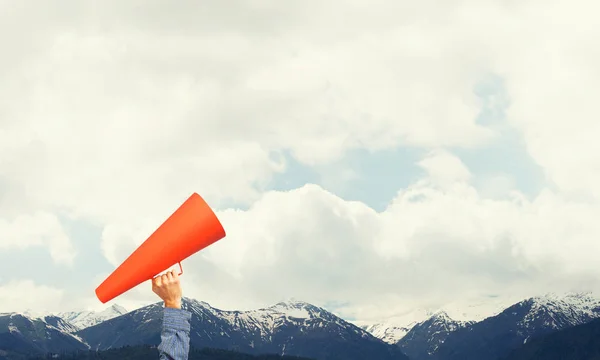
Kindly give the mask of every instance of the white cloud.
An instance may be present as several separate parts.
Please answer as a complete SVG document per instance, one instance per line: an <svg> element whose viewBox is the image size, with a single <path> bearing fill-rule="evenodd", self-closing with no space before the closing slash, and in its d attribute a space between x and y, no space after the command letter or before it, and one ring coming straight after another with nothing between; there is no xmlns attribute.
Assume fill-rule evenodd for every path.
<svg viewBox="0 0 600 360"><path fill-rule="evenodd" d="M517 187L515 179L509 174L498 173L496 174L492 174L481 176L479 176L476 182L476 186L478 190L483 197L494 198L501 198L505 197L513 192Z"/></svg>
<svg viewBox="0 0 600 360"><path fill-rule="evenodd" d="M483 49L488 50L488 67L502 76L510 102L508 110L508 120L521 134L527 150L561 192L577 196L590 196L599 197L600 193L596 185L600 179L600 161L596 155L599 151L597 139L600 134L600 126L598 122L597 94L599 90L600 76L596 65L600 59L600 54L593 45L600 34L600 29L592 14L600 8L598 3L590 1L556 1L549 3L535 0L516 3L506 7L495 16L486 17L473 13L482 31L475 32Z"/></svg>
<svg viewBox="0 0 600 360"><path fill-rule="evenodd" d="M438 150L431 153L425 158L418 163L419 166L426 170L429 175L429 177L435 180L443 182L464 181L469 180L471 175L468 169L459 158L446 151Z"/></svg>
<svg viewBox="0 0 600 360"><path fill-rule="evenodd" d="M282 7L255 8L254 4L239 3L253 14L247 21L214 21L223 8L205 6L201 11L206 21L186 17L198 5L182 2L177 26L189 27L180 33L169 20L152 29L164 12L148 8L134 11L125 3L104 2L93 10L74 3L69 17L57 9L29 27L15 24L31 46L7 40L5 67L0 93L2 97L0 136L0 178L8 189L0 210L0 216L9 219L34 210L49 211L59 208L72 217L104 227L103 251L112 264L119 261L115 254L117 245L130 249L142 232L124 242L119 232L131 233L142 219L160 219L193 191L201 193L214 207L232 203L249 204L256 200L274 173L284 171L279 151L288 150L304 163L325 166L353 148L390 149L401 143L418 146L443 145L472 146L488 139L490 132L474 123L478 108L471 93L472 79L460 77L460 73L432 71L441 60L425 63L422 59L404 57L415 50L428 55L434 48L422 49L413 41L418 32L400 33L389 17L372 32L368 27L343 36L344 41L312 31L304 38L293 24L315 21L318 29L332 26L325 13L297 12L297 20L279 22L278 17L266 21L281 30L279 38L265 40L262 34L241 31L252 26L265 26L265 16L288 11ZM3 10L4 17L26 19L30 14L23 6ZM382 50L383 42L399 43L401 52ZM348 12L353 19L366 9L359 5L356 13ZM329 7L320 5L313 10L328 11ZM405 64L389 67L402 58ZM338 23L336 32L348 28ZM469 104L462 98L473 98Z"/></svg>
<svg viewBox="0 0 600 360"><path fill-rule="evenodd" d="M230 18L214 21L224 9L200 6L204 20L186 17L198 4L183 2L180 9L169 11L187 31L176 31L171 21L155 22L164 12L149 8L132 10L127 4L105 2L92 10L81 5L73 7L74 20L64 22L61 15L44 21L29 35L38 39L40 45L20 51L10 74L19 74L21 83L7 82L3 89L8 99L3 110L5 117L0 145L2 173L24 201L13 208L60 206L104 224L148 208L145 198L164 196L163 207L196 189L217 204L229 198L241 203L252 203L273 173L284 169L274 155L281 150L289 150L300 160L308 164L322 164L336 160L351 148L383 149L405 144L420 146L471 146L485 141L492 133L474 123L479 108L472 93L473 79L456 72L436 70L443 60L422 58L437 50L416 44L436 34L438 29L423 34L415 30L401 31L387 14L382 22L369 13L370 21L346 35L347 26L331 23L325 12L333 9L320 4L310 11L297 11L291 20L286 7L261 7L240 1L238 10L226 9L233 15L245 8L250 11L246 22ZM268 23L280 29L278 37L265 39L261 34L241 31L254 25L260 28ZM349 18L359 20L366 8L356 3L348 13ZM295 26L313 21L317 27L302 36ZM24 17L24 9L12 8L11 17ZM263 17L282 13L289 19L282 21ZM449 50L454 64L462 55ZM323 36L323 30L331 29L339 34ZM127 207L115 202L115 198L128 202ZM386 50L386 42L399 45ZM423 53L418 57L408 57L416 51Z"/></svg>
<svg viewBox="0 0 600 360"><path fill-rule="evenodd" d="M39 285L30 280L14 280L0 285L0 302L2 305L2 312L23 312L30 309L33 313L41 313L45 312L56 311L59 307L63 297L63 290L43 285Z"/></svg>
<svg viewBox="0 0 600 360"><path fill-rule="evenodd" d="M188 274L198 273L205 283L200 287L191 282L190 291L225 307L249 307L263 305L292 296L320 303L347 301L351 304L344 309L346 315L370 317L380 313L383 306L389 313L412 306L433 306L477 300L492 294L502 297L529 296L551 291L600 290L600 276L594 255L600 250L596 240L600 233L600 227L595 219L600 215L600 205L569 200L546 190L531 202L516 193L509 199L488 199L483 197L466 181L439 184L426 177L401 191L385 211L378 213L362 203L345 201L312 184L290 192L269 192L247 211L227 211L218 213L228 233L227 237L187 262ZM207 273L205 259L218 267ZM232 276L224 283L222 270Z"/></svg>
<svg viewBox="0 0 600 360"><path fill-rule="evenodd" d="M72 265L76 252L69 238L65 232L60 222L54 214L38 212L32 215L20 215L11 221L7 221L0 218L0 250L23 249L34 246L44 246L48 247L51 257L56 263L61 264Z"/></svg>
<svg viewBox="0 0 600 360"><path fill-rule="evenodd" d="M595 95L599 91L596 3L589 1L485 1L447 2L372 1L335 3L313 2L275 3L238 1L234 7L185 0L176 5L134 6L128 1L105 1L90 7L84 2L38 7L34 14L25 6L0 5L0 38L5 46L0 62L0 214L0 228L12 236L0 240L0 247L48 244L57 261L70 262L70 245L53 220L40 220L52 235L46 240L16 219L35 212L50 213L58 209L103 228L102 249L108 261L117 265L194 190L218 208L233 202L252 205L251 210L221 212L230 235L193 262L204 275L188 275L202 285L191 292L233 306L243 293L260 303L293 294L311 299L368 302L442 301L464 293L533 290L532 283L559 287L580 281L597 286L593 258L597 226L600 167L596 142L600 132ZM262 193L274 173L286 171L279 153L287 150L303 163L323 169L352 149L380 150L408 146L435 149L476 146L498 140L497 133L474 122L481 106L472 89L489 72L502 77L509 102L508 123L517 130L531 156L542 167L552 185L533 200L522 199L507 180L492 180L481 194L468 182L475 176L451 153L436 149L420 163L429 176L402 190L383 214L360 203L348 203L311 185L289 193ZM333 182L358 176L350 169L334 169L337 176L323 177Z"/></svg>

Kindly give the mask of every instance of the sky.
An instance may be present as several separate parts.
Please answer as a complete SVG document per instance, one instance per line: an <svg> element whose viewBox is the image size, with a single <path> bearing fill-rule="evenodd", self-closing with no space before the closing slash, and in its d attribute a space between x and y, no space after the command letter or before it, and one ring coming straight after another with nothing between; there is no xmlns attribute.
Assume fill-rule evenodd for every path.
<svg viewBox="0 0 600 360"><path fill-rule="evenodd" d="M590 0L320 1L160 1L108 0L0 1L0 311L102 309L116 302L130 310L159 300L146 282L105 305L96 299L94 289L194 191L211 205L228 233L224 239L184 261L183 293L222 309L254 309L292 298L323 306L349 319L382 319L415 308L533 296L551 292L600 290L600 201L599 112L596 102L600 92L598 4Z"/></svg>

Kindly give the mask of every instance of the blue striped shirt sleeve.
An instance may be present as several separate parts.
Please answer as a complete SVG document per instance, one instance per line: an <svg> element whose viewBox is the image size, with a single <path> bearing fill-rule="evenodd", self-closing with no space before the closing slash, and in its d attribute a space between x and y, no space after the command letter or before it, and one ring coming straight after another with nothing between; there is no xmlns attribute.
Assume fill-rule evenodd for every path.
<svg viewBox="0 0 600 360"><path fill-rule="evenodd" d="M168 308L164 308L163 326L161 336L161 342L158 347L159 355L159 360L187 360L189 352L191 313L182 309Z"/></svg>

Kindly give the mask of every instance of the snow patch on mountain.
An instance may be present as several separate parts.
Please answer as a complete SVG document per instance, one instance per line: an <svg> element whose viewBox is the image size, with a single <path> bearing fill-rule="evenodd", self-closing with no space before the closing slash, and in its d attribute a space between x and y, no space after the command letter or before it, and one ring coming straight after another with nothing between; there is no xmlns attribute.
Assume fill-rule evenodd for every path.
<svg viewBox="0 0 600 360"><path fill-rule="evenodd" d="M49 315L38 318L46 323L63 332L69 333L73 333L79 330L79 327L60 317L52 315Z"/></svg>
<svg viewBox="0 0 600 360"><path fill-rule="evenodd" d="M517 305L529 305L530 309L519 323L521 327L526 328L533 324L537 323L539 319L544 318L543 326L552 329L561 329L570 326L579 325L600 317L600 299L591 293L569 293L565 295L560 295L553 293L531 298L518 303Z"/></svg>
<svg viewBox="0 0 600 360"><path fill-rule="evenodd" d="M418 308L386 319L378 322L360 321L354 321L355 324L376 337L388 343L393 344L397 343L401 339L417 324L424 321L433 315L435 313L428 309Z"/></svg>
<svg viewBox="0 0 600 360"><path fill-rule="evenodd" d="M20 330L15 325L9 324L8 327L9 332L12 333L16 333L20 334Z"/></svg>
<svg viewBox="0 0 600 360"><path fill-rule="evenodd" d="M295 301L297 302L279 303L269 308L269 310L283 314L290 318L305 319L309 319L313 317L314 313L308 311L308 306L309 304Z"/></svg>
<svg viewBox="0 0 600 360"><path fill-rule="evenodd" d="M376 323L378 324L364 325L359 325L361 328L370 333L374 336L390 344L395 344L407 334L411 327L397 326L392 324L386 323Z"/></svg>
<svg viewBox="0 0 600 360"><path fill-rule="evenodd" d="M116 304L100 312L92 311L76 311L55 313L55 315L67 321L75 326L79 330L93 326L107 320L126 314L128 310Z"/></svg>

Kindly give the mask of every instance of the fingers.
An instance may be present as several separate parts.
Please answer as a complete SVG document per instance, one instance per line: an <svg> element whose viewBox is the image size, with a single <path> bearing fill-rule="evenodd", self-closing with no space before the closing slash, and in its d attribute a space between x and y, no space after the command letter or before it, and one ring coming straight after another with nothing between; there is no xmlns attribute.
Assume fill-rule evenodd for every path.
<svg viewBox="0 0 600 360"><path fill-rule="evenodd" d="M152 285L152 290L163 300L166 307L181 308L181 299L182 297L180 281L178 273L174 270L170 270L163 274L153 278Z"/></svg>
<svg viewBox="0 0 600 360"><path fill-rule="evenodd" d="M161 287L166 286L170 284L177 284L179 281L179 277L176 271L175 270L171 270L162 275L155 277L152 281L152 285L156 287Z"/></svg>

